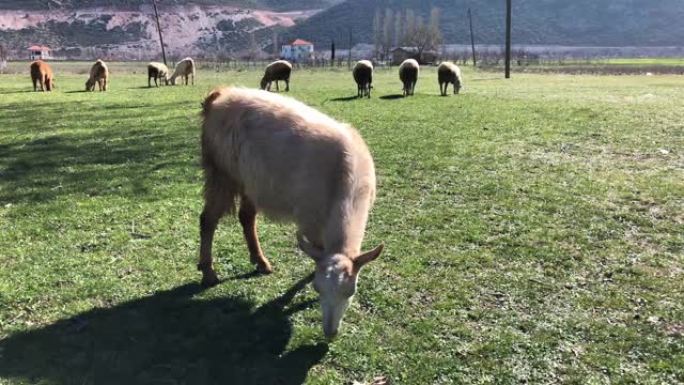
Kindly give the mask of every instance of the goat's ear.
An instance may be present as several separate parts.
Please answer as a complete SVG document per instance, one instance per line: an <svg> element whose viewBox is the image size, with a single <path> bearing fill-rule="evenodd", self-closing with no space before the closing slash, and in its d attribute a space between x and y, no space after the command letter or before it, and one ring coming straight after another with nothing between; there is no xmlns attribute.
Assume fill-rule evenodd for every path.
<svg viewBox="0 0 684 385"><path fill-rule="evenodd" d="M384 244L381 244L372 250L364 253L360 255L353 260L355 270L359 270L368 263L376 259L380 255L384 248Z"/></svg>
<svg viewBox="0 0 684 385"><path fill-rule="evenodd" d="M323 254L323 250L310 243L301 233L297 233L298 246L302 251L316 261L320 259Z"/></svg>

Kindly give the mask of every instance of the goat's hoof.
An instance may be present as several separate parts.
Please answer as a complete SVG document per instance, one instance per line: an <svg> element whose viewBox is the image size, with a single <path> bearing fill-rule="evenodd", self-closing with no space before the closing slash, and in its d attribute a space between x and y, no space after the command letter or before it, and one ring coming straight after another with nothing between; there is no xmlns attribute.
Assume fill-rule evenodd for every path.
<svg viewBox="0 0 684 385"><path fill-rule="evenodd" d="M270 264L270 263L267 262L263 264L261 263L257 264L257 265L256 269L257 273L264 275L268 275L273 273L273 269Z"/></svg>
<svg viewBox="0 0 684 385"><path fill-rule="evenodd" d="M206 288L213 287L219 284L220 282L215 272L211 271L212 272L207 272L203 273L203 277L201 283L202 286Z"/></svg>

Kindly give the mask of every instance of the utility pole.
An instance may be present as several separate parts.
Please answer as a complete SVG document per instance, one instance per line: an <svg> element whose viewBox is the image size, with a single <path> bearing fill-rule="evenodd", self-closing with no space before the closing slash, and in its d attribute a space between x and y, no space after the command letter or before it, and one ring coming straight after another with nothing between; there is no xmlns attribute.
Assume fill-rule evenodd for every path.
<svg viewBox="0 0 684 385"><path fill-rule="evenodd" d="M509 79L511 75L511 35L512 13L512 0L506 0L506 7L507 5L506 14L506 50L505 57L505 78Z"/></svg>
<svg viewBox="0 0 684 385"><path fill-rule="evenodd" d="M470 32L471 39L472 53L473 67L476 67L477 63L475 46L475 42L473 28L472 17L471 10L469 7L467 12L469 20Z"/></svg>
<svg viewBox="0 0 684 385"><path fill-rule="evenodd" d="M349 44L348 63L348 68L351 69L352 51L352 30L353 29L349 28Z"/></svg>
<svg viewBox="0 0 684 385"><path fill-rule="evenodd" d="M331 67L335 66L334 65L335 59L335 42L336 41L332 40L331 45Z"/></svg>
<svg viewBox="0 0 684 385"><path fill-rule="evenodd" d="M155 15L158 30L161 47L164 65L168 65L167 62L166 58L164 45L161 27L160 24L159 17L156 0L153 0L153 4Z"/></svg>

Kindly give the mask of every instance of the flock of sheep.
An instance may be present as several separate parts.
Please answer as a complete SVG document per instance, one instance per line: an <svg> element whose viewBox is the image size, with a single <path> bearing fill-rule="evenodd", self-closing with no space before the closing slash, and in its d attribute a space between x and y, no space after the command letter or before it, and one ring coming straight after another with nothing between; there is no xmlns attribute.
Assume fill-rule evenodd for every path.
<svg viewBox="0 0 684 385"><path fill-rule="evenodd" d="M206 286L218 285L220 281L213 267L212 248L214 234L221 218L227 214L237 214L252 262L259 273L268 274L274 270L261 248L257 233L256 216L260 212L271 218L296 223L298 247L316 263L313 286L320 296L323 332L328 339L337 335L344 314L356 291L359 274L362 268L377 258L384 248L382 244L369 251L361 251L367 221L376 196L376 179L374 161L366 144L358 131L294 99L269 91L273 82L284 81L288 92L292 65L280 60L268 65L260 84L261 90L231 87L215 89L205 99L202 105L201 161L204 172L204 206L199 219L200 243L198 268L202 273L202 284ZM191 58L179 62L170 78L168 68L160 63L149 63L148 68L148 88L153 78L156 86L161 82L175 84L177 78L182 76L187 86L189 77L194 85L195 64ZM360 61L354 67L353 76L358 86L358 97L370 97L374 65L369 61ZM448 85L452 83L457 94L462 86L461 72L454 64L443 63L438 70L441 95L446 95ZM399 70L405 96L413 95L420 70L417 61L410 59L402 63ZM31 63L31 73L35 90L38 84L49 91L54 87L54 78L51 68L43 61ZM108 71L105 62L98 60L92 66L85 90L93 91L97 82L101 91L107 91Z"/></svg>
<svg viewBox="0 0 684 385"><path fill-rule="evenodd" d="M169 76L169 69L165 64L157 62L150 62L147 67L148 73L148 87L152 87L152 79L157 88L160 84L175 85L178 77L182 78L185 85L194 84L196 70L196 66L193 59L188 57L182 60L177 64L173 73ZM276 90L280 92L279 81L284 81L286 86L285 91L289 91L292 64L284 60L277 60L267 66L260 83L260 89L270 91L273 82L276 82ZM463 84L462 74L458 66L449 62L442 62L438 68L438 79L441 95L446 96L448 92L448 85L453 85L454 94L458 94ZM366 97L370 98L371 94L374 67L370 60L360 60L353 68L353 77L358 86L358 98ZM30 72L35 92L40 84L41 91L50 91L55 88L54 74L50 66L42 60L38 60L30 64ZM409 96L414 95L420 69L419 63L413 59L407 59L399 67L399 76L403 86L403 96ZM86 91L94 91L96 83L100 91L106 91L109 79L109 71L105 61L97 60L91 68L89 78L86 82Z"/></svg>

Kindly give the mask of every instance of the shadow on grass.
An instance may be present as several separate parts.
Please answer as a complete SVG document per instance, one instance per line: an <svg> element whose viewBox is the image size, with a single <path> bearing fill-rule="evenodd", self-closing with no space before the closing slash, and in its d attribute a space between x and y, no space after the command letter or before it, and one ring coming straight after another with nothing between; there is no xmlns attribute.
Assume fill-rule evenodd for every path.
<svg viewBox="0 0 684 385"><path fill-rule="evenodd" d="M360 99L358 96L351 96L347 97L342 97L331 99L330 100L330 101L337 102L345 102L352 101Z"/></svg>
<svg viewBox="0 0 684 385"><path fill-rule="evenodd" d="M1 355L0 378L13 378L32 383L71 384L140 384L163 383L212 384L302 384L311 368L327 354L327 344L301 346L290 351L286 349L293 332L288 316L300 310L301 304L290 305L291 299L312 279L311 274L293 285L285 294L256 309L249 303L238 298L194 299L203 289L197 285L190 284L106 309L96 309L39 329L12 335L0 342Z"/></svg>
<svg viewBox="0 0 684 385"><path fill-rule="evenodd" d="M385 100L391 100L402 99L405 97L401 94L392 94L390 95L385 95L380 97L380 99Z"/></svg>
<svg viewBox="0 0 684 385"><path fill-rule="evenodd" d="M25 89L27 90L20 90L4 91L0 91L0 94L17 94L24 93L37 92L29 89Z"/></svg>
<svg viewBox="0 0 684 385"><path fill-rule="evenodd" d="M168 106L138 103L81 105L76 106L68 103L46 103L30 106L26 103L15 103L7 106L15 112L4 117L0 112L0 120L4 120L5 126L0 127L0 132L20 132L26 135L40 134L42 138L30 140L19 140L0 144L0 202L16 203L21 202L44 202L60 196L72 194L90 196L113 195L143 197L149 194L153 186L172 186L178 183L194 182L199 175L198 155L199 151L197 137L182 130L190 122L182 115L162 116L158 112ZM55 126L50 122L61 122L69 128L52 135ZM188 111L195 111L188 105ZM153 121L148 118L157 115Z"/></svg>

